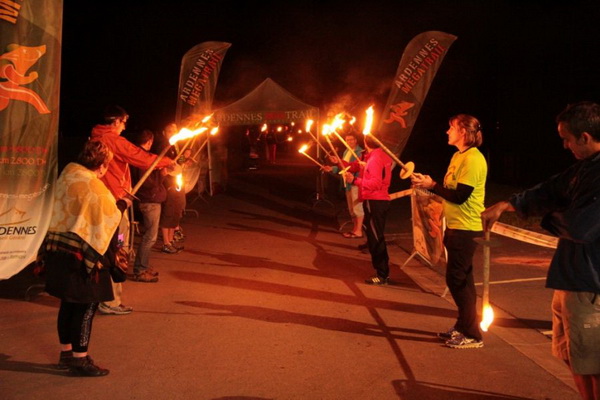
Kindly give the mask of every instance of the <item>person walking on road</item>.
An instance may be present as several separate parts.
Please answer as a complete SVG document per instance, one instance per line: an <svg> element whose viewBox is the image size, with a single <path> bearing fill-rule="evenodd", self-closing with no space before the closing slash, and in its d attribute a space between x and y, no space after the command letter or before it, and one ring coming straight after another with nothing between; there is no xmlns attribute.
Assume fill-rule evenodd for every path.
<svg viewBox="0 0 600 400"><path fill-rule="evenodd" d="M554 289L552 304L553 321L552 348L553 355L563 360L569 367L582 398L588 400L600 400L600 105L592 102L581 102L569 106L558 115L556 119L559 136L562 140L564 148L570 150L578 162L567 169L530 189L514 195L508 200L499 202L488 208L481 215L484 229L488 231L505 211L516 211L520 217L543 216L541 226L560 239L549 268L545 287Z"/></svg>
<svg viewBox="0 0 600 400"><path fill-rule="evenodd" d="M454 326L446 332L438 333L438 337L443 340L448 347L462 349L483 347L482 335L479 328L478 317L476 305L477 299L473 275L473 257L478 244L473 239L482 236L482 224L480 215L484 208L485 186L487 174L487 162L478 148L483 141L480 122L474 117L463 113L449 119L448 144L456 147L458 151L452 157L442 185L436 183L430 176L417 173L413 173L412 182L414 187L427 189L443 198L443 207L447 225L443 240L448 253L446 273L446 283L458 309L458 317Z"/></svg>

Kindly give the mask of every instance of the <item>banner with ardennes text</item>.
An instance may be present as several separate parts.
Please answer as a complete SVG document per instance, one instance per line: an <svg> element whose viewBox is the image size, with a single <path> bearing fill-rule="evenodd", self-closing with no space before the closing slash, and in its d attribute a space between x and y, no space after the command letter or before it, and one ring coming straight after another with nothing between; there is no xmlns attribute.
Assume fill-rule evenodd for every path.
<svg viewBox="0 0 600 400"><path fill-rule="evenodd" d="M435 31L428 31L418 35L411 40L405 49L395 76L390 94L377 130L378 138L397 155L401 155L410 135L433 80L445 56L456 37L447 33Z"/></svg>
<svg viewBox="0 0 600 400"><path fill-rule="evenodd" d="M57 176L57 134L58 128L63 0L28 0L24 1L0 1L0 279L7 279L19 272L35 259L50 222L55 181Z"/></svg>
<svg viewBox="0 0 600 400"><path fill-rule="evenodd" d="M211 41L198 44L186 52L182 59L179 82L176 118L176 123L179 128L185 127L192 128L194 123L199 121L211 112L214 95L222 62L231 43ZM203 148L209 149L211 146L203 146L206 134L192 140L190 148L193 158L193 162L184 164L183 176L186 193L190 192L196 184L202 171L207 171L211 168L202 168L200 159Z"/></svg>

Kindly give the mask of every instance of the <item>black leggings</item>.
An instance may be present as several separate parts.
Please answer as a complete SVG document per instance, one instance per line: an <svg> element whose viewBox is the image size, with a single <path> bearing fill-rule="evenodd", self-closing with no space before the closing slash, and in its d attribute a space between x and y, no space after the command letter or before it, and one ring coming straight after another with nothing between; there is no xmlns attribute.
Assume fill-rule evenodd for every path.
<svg viewBox="0 0 600 400"><path fill-rule="evenodd" d="M72 303L61 300L57 321L57 325L59 340L62 345L71 344L74 352L87 352L92 328L92 321L98 307L98 303Z"/></svg>

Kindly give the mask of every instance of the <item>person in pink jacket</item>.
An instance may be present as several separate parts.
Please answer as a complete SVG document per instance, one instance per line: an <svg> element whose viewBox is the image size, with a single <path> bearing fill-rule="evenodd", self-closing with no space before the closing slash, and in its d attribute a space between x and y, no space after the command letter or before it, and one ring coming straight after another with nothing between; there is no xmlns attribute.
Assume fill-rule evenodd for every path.
<svg viewBox="0 0 600 400"><path fill-rule="evenodd" d="M146 171L152 165L157 156L147 152L120 135L125 129L129 116L125 110L119 106L113 105L106 108L103 115L103 123L93 127L90 139L104 142L114 155L102 180L112 194L117 199L125 198L132 189L129 164ZM103 314L112 314L119 315L132 313L133 308L122 305L122 284L113 282L114 301L100 303L98 311ZM118 230L124 243L129 243L129 218L125 212ZM167 156L158 162L155 168L159 169L172 166L175 162Z"/></svg>
<svg viewBox="0 0 600 400"><path fill-rule="evenodd" d="M364 221L366 229L367 243L376 275L365 280L366 284L379 285L387 284L389 276L389 259L384 234L387 215L390 205L390 198L388 192L391 180L392 159L373 141L367 136L365 140L365 145L368 151L363 162L354 163L360 168L360 173L356 179L351 169L345 174L347 182L359 187L359 200L362 201L365 214Z"/></svg>

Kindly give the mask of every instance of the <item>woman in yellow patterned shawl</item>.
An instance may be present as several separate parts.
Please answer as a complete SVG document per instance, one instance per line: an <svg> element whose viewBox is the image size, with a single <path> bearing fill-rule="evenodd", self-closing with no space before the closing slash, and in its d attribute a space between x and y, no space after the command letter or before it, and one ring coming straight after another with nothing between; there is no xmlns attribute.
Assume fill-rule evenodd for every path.
<svg viewBox="0 0 600 400"><path fill-rule="evenodd" d="M127 208L127 204L121 200L118 204L111 193L100 179L106 172L113 155L106 145L98 141L88 141L79 155L77 162L68 164L61 173L56 183L55 196L52 217L42 250L45 267L46 291L51 295L61 299L57 325L61 350L58 367L62 369L69 369L78 376L102 376L108 374L108 370L96 366L87 354L93 318L99 303L113 299L109 270L114 263L117 241L115 234L123 211Z"/></svg>

